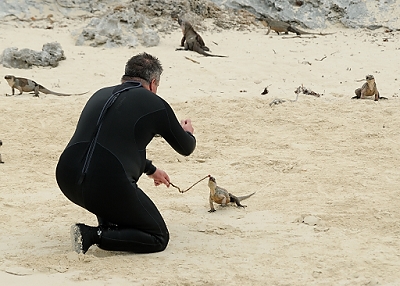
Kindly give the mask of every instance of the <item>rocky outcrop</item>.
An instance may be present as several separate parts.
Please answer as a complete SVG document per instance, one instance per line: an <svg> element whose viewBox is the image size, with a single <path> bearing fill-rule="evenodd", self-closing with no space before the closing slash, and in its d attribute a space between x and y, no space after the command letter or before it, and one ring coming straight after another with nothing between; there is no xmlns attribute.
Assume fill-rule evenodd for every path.
<svg viewBox="0 0 400 286"><path fill-rule="evenodd" d="M384 27L395 30L400 30L399 5L396 0L375 1L377 0L213 0L216 4L227 7L237 9L245 9L256 15L262 14L272 18L295 23L311 29L324 28L329 24L339 24L349 28L372 28Z"/></svg>
<svg viewBox="0 0 400 286"><path fill-rule="evenodd" d="M191 13L198 16L198 20L210 17L217 17L216 11L221 11L216 5L207 0L167 0L153 1L149 0L139 1L96 0L90 1L84 0L3 0L0 3L0 19L18 22L19 21L34 28L53 29L56 25L63 26L67 25L68 21L77 21L82 22L83 26L80 31L73 31L72 35L76 40L76 45L83 45L111 47L122 46L134 47L140 44L147 47L158 45L160 40L159 32L168 32L179 27L171 18L171 13Z"/></svg>
<svg viewBox="0 0 400 286"><path fill-rule="evenodd" d="M0 62L2 63L4 67L11 68L27 69L33 66L48 66L55 67L59 65L59 61L67 59L66 58L60 44L56 42L52 42L43 45L42 51L40 52L25 48L20 50L15 47L8 48L4 50L0 58Z"/></svg>
<svg viewBox="0 0 400 286"><path fill-rule="evenodd" d="M84 23L82 29L73 33L77 45L83 45L113 47L122 45L135 47L140 44L148 47L159 44L159 32L168 33L173 29L177 29L177 25L171 18L172 13L184 14L201 32L202 28L202 19L211 18L217 28L242 30L261 23L255 20L262 15L289 22L306 28L315 29L325 28L328 24L341 25L352 28L361 27L373 29L380 27L384 27L395 30L400 30L399 8L395 0L378 1L374 0L161 0L157 1L149 0L134 1L128 0L1 0L0 5L0 19L4 21L11 20L19 20L38 28L52 29L55 22L62 22L64 18L73 21L80 21Z"/></svg>

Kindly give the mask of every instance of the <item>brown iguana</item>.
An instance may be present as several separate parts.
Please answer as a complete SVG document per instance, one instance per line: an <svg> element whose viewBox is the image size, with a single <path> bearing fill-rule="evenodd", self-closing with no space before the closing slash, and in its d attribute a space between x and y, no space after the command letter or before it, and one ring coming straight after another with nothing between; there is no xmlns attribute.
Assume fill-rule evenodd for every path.
<svg viewBox="0 0 400 286"><path fill-rule="evenodd" d="M227 56L220 55L216 55L205 52L210 50L205 44L201 36L196 32L191 24L187 21L180 18L178 18L178 23L180 26L182 30L183 36L181 40L181 46L185 48L178 48L175 50L189 50L194 51L205 56L218 57L225 57Z"/></svg>
<svg viewBox="0 0 400 286"><path fill-rule="evenodd" d="M294 27L290 24L286 22L279 20L275 20L271 18L264 16L261 17L257 19L264 21L268 24L268 28L267 35L269 34L271 30L274 30L279 36L279 33L283 33L288 34L288 32L296 33L298 35L303 35L301 34L310 35L323 35L321 36L333 34L334 33L319 33L307 32Z"/></svg>
<svg viewBox="0 0 400 286"><path fill-rule="evenodd" d="M24 92L34 92L34 96L38 97L40 92L47 94L51 94L59 96L81 95L87 93L87 92L76 94L67 94L59 93L51 91L39 84L32 80L11 75L6 75L4 78L8 83L12 90L12 95L14 95L16 89L20 91L20 95Z"/></svg>
<svg viewBox="0 0 400 286"><path fill-rule="evenodd" d="M214 212L216 211L213 204L214 202L223 206L225 206L229 203L231 202L235 202L238 207L245 207L247 206L241 204L241 201L246 199L250 197L255 194L255 192L251 194L245 196L237 197L226 190L218 186L217 185L215 178L211 176L209 176L209 180L208 185L210 189L210 194L209 198L210 208L209 212Z"/></svg>
<svg viewBox="0 0 400 286"><path fill-rule="evenodd" d="M388 99L384 97L380 97L380 95L373 75L366 75L366 81L362 86L361 88L357 88L355 91L356 96L352 97L352 99L364 99L366 96L370 96L374 95L374 100L377 101L380 99Z"/></svg>

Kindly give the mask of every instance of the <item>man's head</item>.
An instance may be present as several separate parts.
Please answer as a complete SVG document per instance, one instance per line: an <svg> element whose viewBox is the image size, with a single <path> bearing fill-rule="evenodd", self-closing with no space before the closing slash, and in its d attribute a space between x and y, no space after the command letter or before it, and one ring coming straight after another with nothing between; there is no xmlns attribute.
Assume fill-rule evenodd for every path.
<svg viewBox="0 0 400 286"><path fill-rule="evenodd" d="M135 80L140 81L144 86L144 87L148 86L151 91L156 92L158 86L160 81L160 77L163 71L162 65L158 59L147 53L143 52L143 53L136 55L129 59L125 66L125 73L122 78L121 81Z"/></svg>

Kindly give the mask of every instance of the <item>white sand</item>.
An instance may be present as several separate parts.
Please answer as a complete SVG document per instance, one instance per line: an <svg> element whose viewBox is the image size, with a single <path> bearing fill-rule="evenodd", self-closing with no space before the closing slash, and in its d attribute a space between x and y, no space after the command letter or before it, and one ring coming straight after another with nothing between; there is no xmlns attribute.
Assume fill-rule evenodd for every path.
<svg viewBox="0 0 400 286"><path fill-rule="evenodd" d="M224 31L216 33L206 32L201 34L213 53L230 56L226 58L204 57L192 52L175 52L181 37L180 29L162 38L158 47L133 49L123 48L108 49L76 46L70 32L76 28L73 24L51 30L18 28L9 23L1 25L0 51L12 46L40 50L45 43L59 41L67 57L57 68L9 69L0 66L0 135L3 145L0 149L5 164L0 165L0 280L7 285L322 285L400 285L400 204L399 200L400 172L399 60L400 34L384 33L383 29L373 31L332 28L333 36L285 39L273 33L267 36L264 29L247 32ZM173 183L184 189L209 173L215 176L219 185L238 195L257 191L256 195L244 202L246 209L217 207L216 213L209 213L207 182L203 181L185 194L180 194L175 188L155 187L145 175L138 183L154 201L163 215L170 230L171 240L165 252L143 255L103 251L94 246L83 256L72 251L68 228L77 221L95 225L95 217L67 200L58 188L54 174L58 158L73 133L79 114L90 95L101 87L117 84L130 57L144 50L160 58L164 69L158 94L171 103L179 118L192 118L198 146L190 157L181 157L161 139L155 139L148 147L148 156L158 167L167 171ZM42 94L38 99L26 93L20 96L6 97L11 91L4 78L5 73L30 78L52 90L65 93L90 92L82 96L61 97ZM374 74L381 94L388 101L350 100L366 74ZM301 85L324 95L318 97L300 94L296 103L294 90ZM321 219L315 227L296 220L303 215ZM272 107L268 104L275 98L286 99L284 103ZM266 86L270 93L260 95ZM186 56L200 63L188 61Z"/></svg>

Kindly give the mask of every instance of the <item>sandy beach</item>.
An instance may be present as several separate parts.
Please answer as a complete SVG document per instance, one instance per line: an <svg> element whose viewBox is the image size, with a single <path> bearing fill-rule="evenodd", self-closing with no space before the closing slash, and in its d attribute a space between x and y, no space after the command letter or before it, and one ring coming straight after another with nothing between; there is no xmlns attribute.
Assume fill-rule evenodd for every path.
<svg viewBox="0 0 400 286"><path fill-rule="evenodd" d="M0 254L0 279L7 285L387 285L400 285L400 124L399 75L400 43L399 32L389 33L384 30L346 29L334 26L325 31L335 34L323 36L266 35L266 29L251 28L247 31L206 31L201 34L213 53L229 56L225 58L205 57L193 52L175 51L182 37L179 28L167 35L163 34L159 45L151 48L97 48L76 45L71 32L80 27L78 22L47 30L5 22L0 25L0 52L9 47L28 48L40 51L45 43L58 41L64 50L66 58L55 68L39 67L23 70L0 67L0 138L3 143L0 150L4 164L0 164ZM239 196L256 191L255 195L244 202L247 208L216 206L216 212L209 213L207 182L203 181L184 194L171 187L156 186L144 175L138 184L153 200L162 214L170 231L170 243L164 252L144 255L104 251L94 246L84 255L75 253L72 249L69 232L71 225L77 222L95 225L95 216L68 201L58 188L54 173L58 159L73 133L80 113L91 94L102 87L118 84L126 62L133 55L145 51L158 57L165 68L157 94L169 102L179 118L192 118L198 147L190 157L179 156L162 138L155 138L147 148L148 157L158 167L168 172L172 182L183 189L211 173L220 186ZM7 74L29 78L56 92L77 93L88 91L85 95L64 97L41 94L38 98L28 94L5 96L12 91L3 77ZM381 95L389 100L351 100L356 88L361 87L367 74L374 74ZM294 94L301 85L321 95ZM278 98L284 102L269 105ZM269 93L261 94L266 87Z"/></svg>

